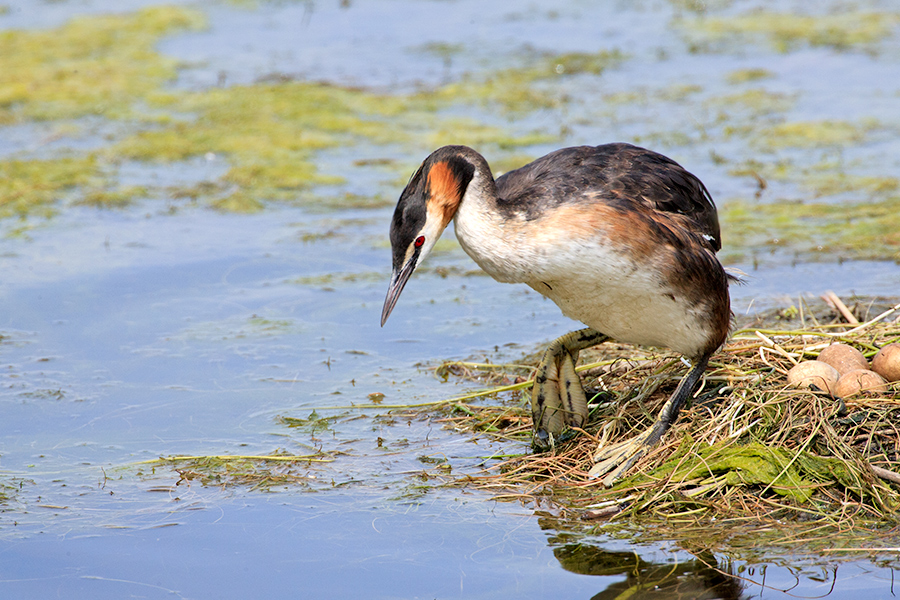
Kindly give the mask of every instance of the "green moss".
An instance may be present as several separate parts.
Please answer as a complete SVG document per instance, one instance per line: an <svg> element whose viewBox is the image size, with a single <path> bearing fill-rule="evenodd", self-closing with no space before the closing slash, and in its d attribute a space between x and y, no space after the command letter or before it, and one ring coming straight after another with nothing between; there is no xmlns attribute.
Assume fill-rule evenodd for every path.
<svg viewBox="0 0 900 600"><path fill-rule="evenodd" d="M176 334L169 339L182 340L200 340L214 342L228 342L236 340L257 339L263 339L287 335L299 335L303 333L303 326L297 322L289 319L271 319L255 315L248 316L238 316L221 320L196 323Z"/></svg>
<svg viewBox="0 0 900 600"><path fill-rule="evenodd" d="M164 6L143 9L134 14L84 17L75 18L64 26L49 31L24 31L12 30L0 32L0 124L30 119L50 120L95 115L117 118L134 116L136 103L176 76L177 62L156 53L154 48L161 37L176 31L202 28L206 22L200 13L183 8Z"/></svg>
<svg viewBox="0 0 900 600"><path fill-rule="evenodd" d="M33 484L33 481L4 476L0 481L0 506L0 510L7 510L10 504L17 500L20 491L26 483Z"/></svg>
<svg viewBox="0 0 900 600"><path fill-rule="evenodd" d="M259 212L263 210L265 206L261 201L249 195L243 191L238 191L221 198L217 199L210 202L210 206L215 209L224 212L250 214Z"/></svg>
<svg viewBox="0 0 900 600"><path fill-rule="evenodd" d="M24 217L34 214L49 216L55 212L55 205L65 196L73 192L76 188L90 184L100 175L95 161L91 156L81 158L64 158L53 160L14 160L0 161L0 180L3 184L0 188L0 218L7 218L13 216Z"/></svg>
<svg viewBox="0 0 900 600"><path fill-rule="evenodd" d="M711 100L709 104L726 111L733 112L743 109L754 115L765 115L783 112L791 108L795 102L795 98L786 94L773 92L762 89L750 89L743 92L721 96Z"/></svg>
<svg viewBox="0 0 900 600"><path fill-rule="evenodd" d="M541 60L535 68L539 78L547 78L546 72L551 71L557 75L566 75L585 74L600 75L607 69L618 65L625 59L625 55L616 49L611 51L602 51L595 53L583 53L577 52L547 55Z"/></svg>
<svg viewBox="0 0 900 600"><path fill-rule="evenodd" d="M809 148L813 147L840 146L851 144L857 144L865 140L868 134L881 126L875 122L854 123L840 120L821 120L784 123L765 128L759 131L753 141L758 145L764 148L773 150L778 148L791 147Z"/></svg>
<svg viewBox="0 0 900 600"><path fill-rule="evenodd" d="M774 77L774 74L766 69L760 68L750 68L748 69L742 69L734 71L728 74L727 79L728 83L734 84L738 84L770 78Z"/></svg>
<svg viewBox="0 0 900 600"><path fill-rule="evenodd" d="M355 273L351 272L341 273L331 273L315 276L302 277L294 279L289 282L297 285L330 289L337 285L349 283L364 282L384 282L385 275L383 271L372 271L374 272Z"/></svg>
<svg viewBox="0 0 900 600"><path fill-rule="evenodd" d="M639 91L626 91L610 93L603 96L603 100L604 104L618 106L641 105L645 105L650 101L649 93L643 89Z"/></svg>
<svg viewBox="0 0 900 600"><path fill-rule="evenodd" d="M653 481L665 479L686 480L723 477L728 486L762 486L800 503L808 502L820 482L838 482L848 487L856 487L847 467L841 460L834 458L823 458L805 452L795 455L782 448L768 447L758 443L750 443L745 445L718 445L705 448L691 458L678 454L654 471L644 476L637 476ZM630 480L619 485L625 487L635 482ZM856 489L858 495L864 491Z"/></svg>
<svg viewBox="0 0 900 600"><path fill-rule="evenodd" d="M558 107L566 99L552 84L560 78L580 74L597 75L625 59L619 52L534 55L527 67L506 69L408 96L394 96L315 83L282 81L195 92L165 91L163 86L175 76L177 64L152 50L162 35L203 26L203 16L191 11L162 6L128 15L82 18L48 32L5 32L0 37L0 120L67 119L89 114L132 119L139 129L99 151L78 158L64 157L40 160L9 159L0 162L0 176L11 184L0 189L0 217L53 214L61 200L106 208L125 206L139 198L165 196L203 202L217 210L246 213L263 210L269 201L301 202L329 208L386 206L394 202L393 196L328 193L322 188L343 182L342 175L320 172L318 154L321 150L365 143L439 146L448 143L462 143L489 150L497 173L525 164L529 158L514 151L520 148L555 141L555 136L538 133L511 134L507 128L453 115L459 105L473 104L515 113ZM857 211L853 218L825 204L791 204L761 209L733 203L722 212L729 238L743 248L758 244L815 252L820 247L853 257L897 255L896 178L864 177L826 171L806 174L803 183L816 197L856 191L880 201ZM746 109L752 119L725 134L753 132L753 142L767 149L841 146L864 141L878 123L835 121L787 123L758 127L753 118L786 110L794 99L757 88L711 100L709 106ZM230 166L221 178L172 189L117 186L115 167L121 160L168 163L213 153ZM679 103L703 91L698 86L680 85L660 90L653 98ZM401 188L410 173L409 166L387 163L384 176ZM728 81L740 84L772 75L763 69L733 72ZM250 323L216 333L232 336L267 334ZM788 176L790 171L768 165L762 177ZM691 143L692 136L675 132L667 138L673 143ZM647 101L647 94L629 93L624 102ZM435 53L448 57L460 48L434 48Z"/></svg>
<svg viewBox="0 0 900 600"><path fill-rule="evenodd" d="M333 423L341 417L337 416L331 416L321 417L314 409L306 419L291 417L279 417L280 421L289 427L299 429L313 435L331 430Z"/></svg>
<svg viewBox="0 0 900 600"><path fill-rule="evenodd" d="M900 16L894 13L858 12L845 12L837 14L815 16L759 11L735 17L694 19L685 24L685 30L694 34L699 33L714 41L759 37L763 37L778 51L785 52L800 45L821 46L843 49L875 43L888 37L900 20Z"/></svg>
<svg viewBox="0 0 900 600"><path fill-rule="evenodd" d="M464 51L465 46L461 44L452 44L444 42L430 42L417 46L411 50L417 54L429 54L443 59L448 60Z"/></svg>
<svg viewBox="0 0 900 600"><path fill-rule="evenodd" d="M225 186L220 182L203 181L193 185L169 187L166 190L167 195L173 199L180 200L187 200L195 202L203 198L221 197L225 190Z"/></svg>
<svg viewBox="0 0 900 600"><path fill-rule="evenodd" d="M126 186L119 188L110 190L102 189L92 189L87 191L72 204L76 205L91 206L108 209L123 208L129 206L138 198L143 198L147 196L148 192L146 188L141 186Z"/></svg>
<svg viewBox="0 0 900 600"><path fill-rule="evenodd" d="M492 72L488 77L467 77L458 82L449 84L434 92L429 92L420 96L420 100L466 102L498 106L506 111L521 112L558 107L565 99L554 90L542 89L533 84L542 81L551 81L556 78L586 73L598 75L608 68L618 65L626 58L619 50L588 53L541 54L531 59L527 67L503 69Z"/></svg>
<svg viewBox="0 0 900 600"><path fill-rule="evenodd" d="M163 106L192 116L162 128L140 132L116 145L109 151L109 155L147 161L178 161L209 153L222 154L232 166L223 179L224 184L235 186L235 194L253 197L257 201L293 198L297 191L315 185L340 183L342 178L318 173L314 158L315 151L364 138L379 142L403 140L405 133L378 118L366 118L367 114L389 114L397 110L395 99L321 84L289 82L235 87L171 96L160 101ZM219 208L235 207L244 212L255 203L238 197L231 200L219 199L216 204Z"/></svg>
<svg viewBox="0 0 900 600"><path fill-rule="evenodd" d="M779 160L771 162L765 162L755 159L750 159L736 165L728 171L729 175L734 176L747 176L767 180L771 179L784 181L796 177L796 170L791 162L786 160Z"/></svg>
<svg viewBox="0 0 900 600"><path fill-rule="evenodd" d="M675 8L700 14L703 14L710 10L717 10L725 8L732 4L732 0L668 0Z"/></svg>
<svg viewBox="0 0 900 600"><path fill-rule="evenodd" d="M199 12L173 7L154 7L128 15L80 17L59 28L47 31L0 31L0 125L30 120L69 119L93 114L109 118L143 117L151 121L165 121L145 110L135 110L147 98L176 76L177 63L155 53L154 47L161 37L176 31L201 28L205 21ZM52 216L60 199L74 197L74 203L109 207L126 205L135 195L146 195L146 190L131 187L116 188L109 165L95 153L86 153L75 157L66 156L46 159L8 159L0 161L0 217ZM56 133L63 138L80 131L75 125L61 121Z"/></svg>
<svg viewBox="0 0 900 600"><path fill-rule="evenodd" d="M725 202L720 211L728 254L733 259L743 255L735 249L758 248L779 249L791 256L805 256L813 259L816 255L838 256L849 259L891 260L900 261L900 197L894 196L879 201L844 204L785 202L767 204L736 200Z"/></svg>
<svg viewBox="0 0 900 600"><path fill-rule="evenodd" d="M344 193L307 199L304 203L314 208L330 210L367 209L382 208L392 206L397 202L396 197L389 197L378 194L368 195L364 195L349 193ZM399 188L397 193L399 196Z"/></svg>
<svg viewBox="0 0 900 600"><path fill-rule="evenodd" d="M295 329L295 322L285 319L269 319L253 315L247 322L248 328L252 331L254 335L258 335L279 334L291 331Z"/></svg>
<svg viewBox="0 0 900 600"><path fill-rule="evenodd" d="M192 92L165 90L165 86L176 77L178 63L155 52L156 43L167 34L204 27L204 16L196 11L164 6L124 15L80 17L50 31L9 31L0 33L0 123L54 119L67 126L64 120L89 115L130 121L131 133L80 159L62 158L42 161L27 169L27 161L0 161L14 185L0 193L0 216L50 214L63 193L74 198L72 203L105 207L124 206L139 196L182 198L205 203L218 210L247 213L262 210L269 201L313 202L323 206L321 187L344 183L344 173L321 173L317 154L324 149L360 144L404 144L425 139L431 147L453 142L505 150L556 140L554 136L526 132L515 136L502 127L442 114L462 104L483 104L508 110L531 111L560 103L563 96L551 87L539 89L538 83L580 73L598 74L623 58L616 52L535 55L527 67L503 70L486 78L475 78L407 96L382 94L317 83L281 81ZM216 180L172 188L138 188L117 186L116 166L123 160L170 163L213 154L228 163L228 171ZM384 205L384 198L342 194L334 205ZM431 50L447 57L461 49L436 47ZM386 177L397 177L399 167L393 165Z"/></svg>
<svg viewBox="0 0 900 600"><path fill-rule="evenodd" d="M871 198L895 195L900 191L900 181L897 177L865 176L853 175L835 169L828 172L812 172L803 177L803 183L804 187L811 190L816 197L831 196L839 194L851 193Z"/></svg>
<svg viewBox="0 0 900 600"><path fill-rule="evenodd" d="M782 119L782 114L794 105L795 97L758 88L753 88L741 92L712 97L704 101L704 106L710 109L712 120L702 128L707 133L725 138L737 137L754 139L760 136L759 131L766 131L772 123Z"/></svg>
<svg viewBox="0 0 900 600"><path fill-rule="evenodd" d="M447 118L435 119L434 111L446 102L441 90L408 98L379 94L302 81L233 87L157 98L159 105L191 116L166 126L137 133L112 147L107 155L146 161L179 161L211 152L225 157L232 166L222 179L220 193L226 194L213 200L212 205L219 210L250 212L262 209L266 200L297 200L299 192L315 186L341 184L344 177L320 173L316 164L317 150L366 141L378 144L409 142L419 128L421 137L434 147L448 143L461 143L476 146L492 145L504 149L545 142L553 138L536 134L513 136L498 127L487 126L470 119ZM397 118L403 118L405 127L397 127Z"/></svg>
<svg viewBox="0 0 900 600"><path fill-rule="evenodd" d="M221 456L177 456L151 461L161 466L169 466L180 475L178 484L184 481L196 481L205 486L209 485L224 488L230 486L239 486L254 491L273 492L275 487L307 490L313 483L317 483L317 477L309 472L318 463L331 462L334 458L322 453L303 455L291 455L282 450L278 450L270 455L258 456L227 455ZM139 470L137 475L144 475L143 471Z"/></svg>
<svg viewBox="0 0 900 600"><path fill-rule="evenodd" d="M701 86L693 84L673 84L657 91L654 96L664 101L673 102L681 102L703 91Z"/></svg>
<svg viewBox="0 0 900 600"><path fill-rule="evenodd" d="M501 149L510 149L555 141L556 137L545 134L533 133L520 136L511 135L503 129L482 124L473 119L463 118L445 119L438 124L424 136L429 146L438 147L449 144L461 144L479 148L489 145L497 146Z"/></svg>
<svg viewBox="0 0 900 600"><path fill-rule="evenodd" d="M698 94L703 92L703 87L695 84L677 83L653 89L640 88L603 95L603 104L612 106L657 105L664 102L679 103L692 99Z"/></svg>

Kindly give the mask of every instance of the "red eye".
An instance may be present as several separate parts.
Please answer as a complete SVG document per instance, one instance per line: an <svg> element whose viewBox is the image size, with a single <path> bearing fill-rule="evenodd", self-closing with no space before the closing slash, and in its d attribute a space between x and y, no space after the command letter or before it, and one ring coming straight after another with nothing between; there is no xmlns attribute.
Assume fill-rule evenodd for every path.
<svg viewBox="0 0 900 600"><path fill-rule="evenodd" d="M420 236L415 240L414 244L416 248L420 247L424 244L425 240L425 236Z"/></svg>

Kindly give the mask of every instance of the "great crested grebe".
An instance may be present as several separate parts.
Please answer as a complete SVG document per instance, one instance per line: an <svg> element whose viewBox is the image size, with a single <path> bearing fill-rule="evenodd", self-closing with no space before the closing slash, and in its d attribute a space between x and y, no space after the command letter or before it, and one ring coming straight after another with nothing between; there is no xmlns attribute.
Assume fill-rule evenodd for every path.
<svg viewBox="0 0 900 600"><path fill-rule="evenodd" d="M696 388L713 353L725 343L731 321L728 276L715 254L722 246L716 208L703 183L670 158L626 143L562 148L494 180L488 164L481 154L466 146L445 146L432 153L421 165L402 192L391 222L392 274L380 321L384 325L415 268L422 262L452 219L461 248L487 273L500 282L523 283L555 302L564 314L589 326L562 336L550 344L537 369L531 398L535 448L546 450L567 427L583 427L589 414L586 399L575 365L579 351L610 339L625 343L669 347L694 361L650 429L635 438L597 451L592 475L610 474L603 480L609 485L663 436Z"/></svg>

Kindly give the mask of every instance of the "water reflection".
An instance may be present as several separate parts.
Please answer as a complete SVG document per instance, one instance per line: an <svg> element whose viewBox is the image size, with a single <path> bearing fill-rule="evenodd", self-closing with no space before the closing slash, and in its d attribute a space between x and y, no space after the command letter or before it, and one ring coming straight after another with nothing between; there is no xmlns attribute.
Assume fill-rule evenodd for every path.
<svg viewBox="0 0 900 600"><path fill-rule="evenodd" d="M655 562L647 561L635 552L612 551L587 543L564 543L553 548L553 553L564 569L578 574L607 576L614 575L624 575L625 579L610 585L604 590L593 596L591 600L603 600L620 598L665 600L713 600L743 600L750 597L744 590L740 580L733 575L733 564L725 558L720 565L714 554L707 552L692 560L676 562ZM551 546L558 540L554 537L550 537Z"/></svg>
<svg viewBox="0 0 900 600"><path fill-rule="evenodd" d="M475 267L457 246L436 257L389 330L377 327L390 262L386 236L393 201L436 126L396 120L422 132L404 145L342 143L317 155L319 171L347 178L310 208L303 196L254 215L223 215L168 196L112 211L79 208L74 190L53 206L60 213L47 223L10 218L0 222L0 384L0 597L194 597L294 598L300 596L391 598L708 598L783 597L787 588L804 597L891 597L893 570L863 558L836 571L824 557L804 557L809 569L768 566L764 588L740 577L745 566L711 554L674 554L595 536L584 540L507 503L498 505L467 491L428 486L432 457L450 457L454 470L500 452L483 438L474 443L435 424L407 420L390 426L368 416L347 418L313 441L276 419L282 414L308 420L315 407L368 403L371 392L385 393L386 402L422 402L460 394L413 365L489 353L497 344L520 344L507 352L519 356L574 327L556 309L526 290L467 275ZM760 151L735 125L752 132L768 123L869 119L896 122L896 35L883 53L837 52L814 48L786 55L758 50L720 55L686 49L676 19L684 3L556 3L552 11L514 1L356 2L346 11L335 2L194 3L208 15L208 29L163 40L158 51L185 64L172 88L180 92L238 85L281 74L403 94L491 70L522 66L524 52L590 52L621 49L634 58L598 79L585 74L552 80L562 105L530 114L495 114L479 103L450 110L512 134L562 132L553 147L491 148L491 158L512 162L565 145L626 140L657 148L692 166L720 199L752 197L758 187L748 168L774 168L764 200L796 200L810 193L802 183L823 171L840 177L810 183L818 190L876 181L888 184L897 171L894 135L842 150ZM265 494L246 488L181 480L178 471L159 469L143 480L121 466L170 455L259 455L277 451L308 452L307 442L343 453L314 487L297 483ZM767 264L768 245L744 286L736 291L736 311L758 310L769 300L832 288L836 293L895 294L900 285L900 267L883 262ZM93 117L64 122L7 124L0 131L0 157L82 156L130 135L136 123ZM196 159L171 163L116 161L117 184L158 189L222 180L226 158L203 149ZM156 0L56 2L0 0L0 29L57 27L72 16L134 9ZM759 82L727 83L737 73L764 73ZM769 104L736 110L734 99L760 98ZM768 101L797 96L786 111ZM752 5L783 11L775 2L758 1Z"/></svg>
<svg viewBox="0 0 900 600"><path fill-rule="evenodd" d="M878 559L849 561L850 555L836 553L829 558L805 555L798 547L793 552L783 547L754 546L742 552L678 549L695 546L692 542L677 542L672 546L643 541L637 526L627 537L606 535L592 526L538 511L538 524L547 536L547 543L555 558L565 571L586 576L596 581L592 590L602 589L588 597L592 600L627 599L634 600L748 600L752 598L826 598L833 600L852 598L891 599L896 597L895 581L900 567L891 548L883 548Z"/></svg>

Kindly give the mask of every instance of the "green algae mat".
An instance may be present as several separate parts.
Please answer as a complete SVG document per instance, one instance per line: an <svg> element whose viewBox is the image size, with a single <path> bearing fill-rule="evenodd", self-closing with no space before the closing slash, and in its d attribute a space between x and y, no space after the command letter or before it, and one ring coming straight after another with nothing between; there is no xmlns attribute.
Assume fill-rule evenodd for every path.
<svg viewBox="0 0 900 600"><path fill-rule="evenodd" d="M712 361L704 385L661 442L609 490L587 474L598 445L622 440L648 428L686 368L674 356L609 343L584 352L579 367L586 389L595 389L590 422L574 439L559 445L554 452L514 454L485 461L483 470L446 477L446 484L490 491L497 497L552 508L560 522L588 523L608 533L619 524L640 525L655 531L653 539L698 535L712 527L735 528L748 544L800 544L815 550L872 543L871 536L890 536L900 522L900 381L882 390L840 399L819 390L790 388L785 374L797 361L814 360L823 347L837 340L855 346L870 358L883 345L900 341L899 304L870 320L856 326L818 321L807 311L803 327L795 309L778 312L783 323L797 322L797 327L779 329L752 327L739 330ZM513 447L527 446L531 430L528 396L531 384L529 366L446 363L437 373L500 385L482 392L494 400L475 401L473 396L416 411L442 410L444 424L456 430L510 441ZM715 535L708 549L723 541L723 534Z"/></svg>
<svg viewBox="0 0 900 600"><path fill-rule="evenodd" d="M662 113L688 104L696 107L695 123L668 122L672 129L646 132L633 141L659 149L702 143L709 146L712 159L727 165L729 176L757 182L757 197L775 182L799 186L806 198L763 202L751 197L718 198L727 243L723 256L727 262L755 260L761 250L778 251L805 259L900 259L900 183L892 173L863 173L865 165L843 155L896 134L898 125L861 114L849 119L789 119L797 94L771 89L777 74L763 68L734 69L713 94L698 83L605 92L588 103L576 95L579 82L601 80L612 70L627 70L634 57L618 49L586 53L551 53L529 50L518 57L519 64L464 75L443 84L406 92L389 92L274 76L247 84L188 91L175 85L182 63L157 51L157 44L168 37L199 32L208 26L205 13L189 7L153 6L132 13L79 17L51 30L8 30L0 32L0 125L40 125L42 134L62 144L53 150L31 149L0 157L0 218L18 217L23 223L12 236L71 206L122 207L141 202L164 203L172 210L193 205L240 213L261 211L272 201L324 208L387 207L419 159L442 143L472 144L486 155L497 173L520 166L547 148L565 144L568 127L523 126L529 119L548 112L571 115L576 123L627 118L620 114L647 105ZM843 15L804 16L762 11L731 17L708 15L689 4L673 25L694 53L727 54L765 46L782 53L823 45L839 52L878 52L900 18L894 13L860 12ZM121 174L128 164L198 171L193 161L218 165L217 173L190 182L133 182ZM325 152L339 150L359 153L350 171L326 160ZM449 59L463 49L433 43L419 50ZM349 179L359 176L375 182L366 194L345 189ZM725 157L736 142L748 158Z"/></svg>

